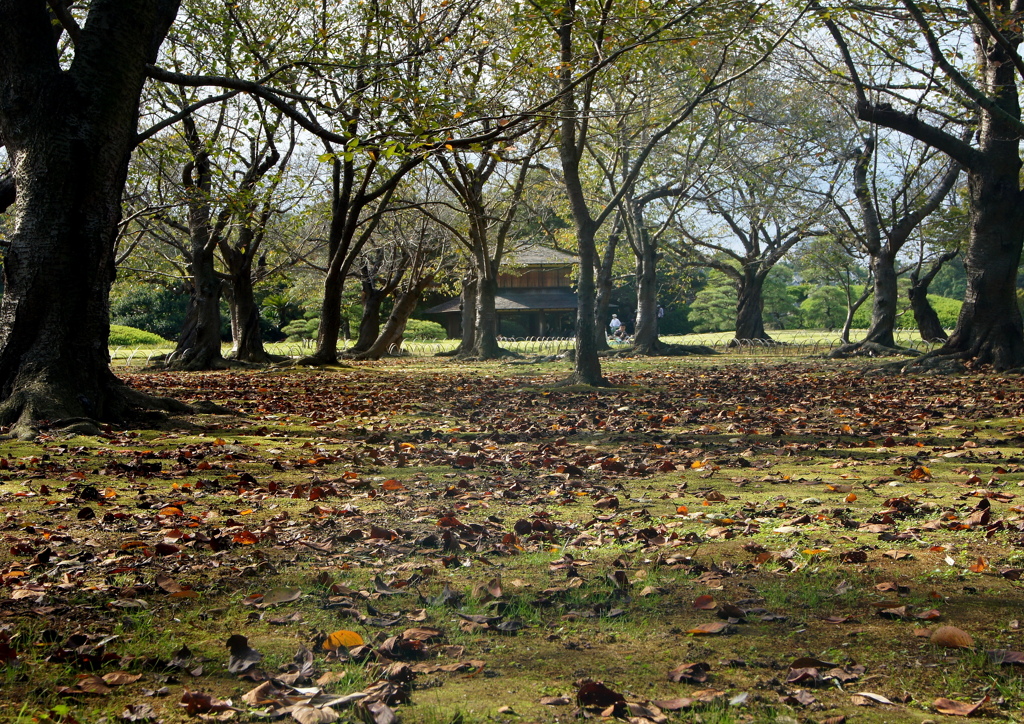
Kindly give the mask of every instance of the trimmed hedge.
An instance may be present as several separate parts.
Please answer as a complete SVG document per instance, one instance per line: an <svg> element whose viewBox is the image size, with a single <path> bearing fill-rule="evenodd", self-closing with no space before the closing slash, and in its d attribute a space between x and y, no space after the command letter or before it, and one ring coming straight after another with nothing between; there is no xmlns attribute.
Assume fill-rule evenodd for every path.
<svg viewBox="0 0 1024 724"><path fill-rule="evenodd" d="M132 327L119 325L111 325L108 345L113 347L162 346L174 346L172 343L156 334Z"/></svg>
<svg viewBox="0 0 1024 724"><path fill-rule="evenodd" d="M410 318L407 322L404 332L404 338L412 340L441 340L446 339L447 335L445 330L440 324L430 321Z"/></svg>

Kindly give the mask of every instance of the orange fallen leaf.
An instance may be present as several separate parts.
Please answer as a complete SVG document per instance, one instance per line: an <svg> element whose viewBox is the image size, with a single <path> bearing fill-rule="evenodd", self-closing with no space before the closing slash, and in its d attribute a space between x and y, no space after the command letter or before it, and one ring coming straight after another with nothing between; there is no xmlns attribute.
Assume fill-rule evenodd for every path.
<svg viewBox="0 0 1024 724"><path fill-rule="evenodd" d="M322 648L326 650L337 650L341 645L348 648L363 645L364 641L358 633L347 630L338 630L329 635L322 645Z"/></svg>
<svg viewBox="0 0 1024 724"><path fill-rule="evenodd" d="M935 630L930 637L931 642L939 646L950 648L971 648L974 644L972 637L966 632L954 626L942 626Z"/></svg>
<svg viewBox="0 0 1024 724"><path fill-rule="evenodd" d="M693 603L693 608L697 610L713 610L717 605L713 597L713 596L705 594L697 597Z"/></svg>

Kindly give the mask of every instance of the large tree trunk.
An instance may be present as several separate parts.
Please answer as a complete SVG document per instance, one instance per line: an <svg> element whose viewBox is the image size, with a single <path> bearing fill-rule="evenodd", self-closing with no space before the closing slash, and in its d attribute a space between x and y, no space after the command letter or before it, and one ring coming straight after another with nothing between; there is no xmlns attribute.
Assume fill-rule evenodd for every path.
<svg viewBox="0 0 1024 724"><path fill-rule="evenodd" d="M475 335L471 356L481 360L487 360L499 358L502 352L497 340L497 315L496 311L497 279L495 273L487 273L479 277L477 292Z"/></svg>
<svg viewBox="0 0 1024 724"><path fill-rule="evenodd" d="M476 328L477 282L475 272L469 271L463 276L460 294L461 326L461 332L460 341L456 348L450 351L438 353L438 356L464 357L469 355L475 342Z"/></svg>
<svg viewBox="0 0 1024 724"><path fill-rule="evenodd" d="M943 327L937 314L927 298L927 285L919 286L913 283L908 292L912 310L921 338L929 342L948 340L948 334Z"/></svg>
<svg viewBox="0 0 1024 724"><path fill-rule="evenodd" d="M321 364L338 364L338 340L341 330L341 321L342 313L341 306L344 282L347 270L335 269L329 269L324 282L324 290L320 323L318 330L317 345L312 359Z"/></svg>
<svg viewBox="0 0 1024 724"><path fill-rule="evenodd" d="M45 420L52 422L74 418L119 420L136 407L152 404L152 400L125 387L109 370L109 287L114 278L114 249L129 158L134 145L139 100L147 62L152 62L177 9L177 2L135 0L92 4L75 46L75 62L66 70L61 67L53 28L45 3L20 0L0 0L0 131L13 167L16 198L13 228L3 262L4 290L0 308L0 424L13 426L13 433L28 436Z"/></svg>
<svg viewBox="0 0 1024 724"><path fill-rule="evenodd" d="M927 273L921 278L920 273L920 265L913 269L910 279L911 283L908 293L912 311L914 315L921 338L926 341L945 341L949 338L927 296L930 285L946 262L954 258L960 252L956 250L942 255L934 261Z"/></svg>
<svg viewBox="0 0 1024 724"><path fill-rule="evenodd" d="M735 339L741 341L748 340L773 341L765 330L763 320L763 287L766 275L747 269L744 273L743 278L739 286L738 293Z"/></svg>
<svg viewBox="0 0 1024 724"><path fill-rule="evenodd" d="M372 346L365 352L357 356L358 359L379 359L384 356L390 354L400 346L407 322L419 301L423 293L433 281L433 275L427 275L398 296L382 332Z"/></svg>
<svg viewBox="0 0 1024 724"><path fill-rule="evenodd" d="M595 304L595 317L594 330L596 350L601 351L610 349L605 331L610 317L609 311L613 287L613 274L615 254L619 239L619 234L617 229L610 236L603 252L600 266L596 269Z"/></svg>
<svg viewBox="0 0 1024 724"><path fill-rule="evenodd" d="M897 348L894 332L898 303L898 279L895 267L895 258L883 251L872 256L870 262L873 279L873 295L872 318L867 334L863 342L890 348Z"/></svg>
<svg viewBox="0 0 1024 724"><path fill-rule="evenodd" d="M971 241L964 259L967 278L967 290L956 328L945 344L936 354L972 359L978 364L991 364L999 370L1024 366L1024 330L1016 296L1016 280L1024 231L1024 208L1021 204L1019 185L1020 162L1015 147L1013 154L1008 147L1002 157L992 154L990 167L968 174L971 205ZM1015 138L1008 146L1017 146Z"/></svg>
<svg viewBox="0 0 1024 724"><path fill-rule="evenodd" d="M221 325L220 302L222 283L215 270L213 249L211 245L205 242L203 237L194 235L191 253L192 257L190 268L192 273L190 294L185 321L174 351L168 358L167 363L172 369L199 370L223 368L226 364L221 352Z"/></svg>
<svg viewBox="0 0 1024 724"><path fill-rule="evenodd" d="M976 148L922 122L915 114L901 112L887 105L874 106L861 94L856 110L859 118L884 125L932 144L949 154L967 168L971 217L970 240L964 259L968 288L956 328L943 347L913 363L910 367L941 367L964 360L976 364L991 364L997 371L1024 366L1024 326L1017 303L1015 283L1024 235L1024 199L1021 192L1020 136L1015 127L1003 120L1004 115L1018 121L1021 115L1016 64L1012 55L1020 39L1011 35L1009 49L980 23L974 25L979 85L992 106L982 105L978 112L980 123ZM1012 9L1008 1L995 4L1001 14ZM842 45L842 39L834 25L829 28Z"/></svg>
<svg viewBox="0 0 1024 724"><path fill-rule="evenodd" d="M659 340L657 290L657 248L647 239L640 239L640 253L636 258L637 302L637 320L633 343L639 353L652 354L657 350ZM646 236L646 230L641 229L640 233Z"/></svg>
<svg viewBox="0 0 1024 724"><path fill-rule="evenodd" d="M260 311L255 299L251 257L246 254L239 254L230 271L230 286L229 303L231 314L233 348L231 354L232 358L238 361L261 364L271 361L271 357L264 348L260 324Z"/></svg>
<svg viewBox="0 0 1024 724"><path fill-rule="evenodd" d="M983 159L968 170L968 187L970 203L970 241L964 258L967 280L967 290L956 328L945 344L935 355L971 360L976 364L992 364L998 371L1024 366L1024 329L1016 295L1016 280L1024 236L1024 199L1021 192L1020 136L1015 129L1004 124L994 112L981 113L978 149ZM978 46L979 60L983 64L986 89L1006 113L1020 119L1020 107L1015 66L1005 49L986 36Z"/></svg>
<svg viewBox="0 0 1024 724"><path fill-rule="evenodd" d="M363 309L358 329L357 341L349 351L354 355L360 354L370 349L379 336L380 332L382 306L391 290L382 288L378 289L373 286L372 280L368 281L364 280L361 300Z"/></svg>
<svg viewBox="0 0 1024 724"><path fill-rule="evenodd" d="M577 288L578 301L577 325L574 355L574 370L568 381L569 384L581 384L593 386L608 385L607 381L602 374L596 341L595 332L599 332L603 335L603 326L599 331L595 322L595 282L594 277L595 241L595 230L588 218L578 218L576 226L580 261L580 275Z"/></svg>

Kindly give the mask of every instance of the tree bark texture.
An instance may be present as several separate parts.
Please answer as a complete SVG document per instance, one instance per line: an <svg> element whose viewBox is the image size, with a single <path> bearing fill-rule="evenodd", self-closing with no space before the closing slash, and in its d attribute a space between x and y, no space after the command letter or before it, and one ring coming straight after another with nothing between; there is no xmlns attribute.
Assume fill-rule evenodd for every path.
<svg viewBox="0 0 1024 724"><path fill-rule="evenodd" d="M755 264L748 264L744 268L740 278L738 289L737 310L735 339L742 341L748 340L773 341L764 328L763 315L763 285L768 272L763 272Z"/></svg>
<svg viewBox="0 0 1024 724"><path fill-rule="evenodd" d="M896 348L894 333L898 304L898 280L895 268L895 259L885 250L880 249L870 257L870 264L873 277L873 302L871 323L863 342L876 344L886 347Z"/></svg>
<svg viewBox="0 0 1024 724"><path fill-rule="evenodd" d="M237 252L231 254L227 264L229 277L229 289L228 298L231 315L232 337L232 348L231 357L237 361L260 364L271 361L271 356L265 351L260 326L260 309L255 298L254 277L252 267L252 259L250 255Z"/></svg>
<svg viewBox="0 0 1024 724"><path fill-rule="evenodd" d="M639 253L635 254L637 291L637 314L634 338L634 345L637 351L648 354L653 353L657 349L659 342L657 289L657 247L650 239L646 229L640 228L639 233Z"/></svg>
<svg viewBox="0 0 1024 724"><path fill-rule="evenodd" d="M322 364L338 364L338 340L341 330L341 321L342 313L341 306L345 276L345 271L340 268L331 268L325 277L320 322L317 339L316 350L313 355L313 359Z"/></svg>
<svg viewBox="0 0 1024 724"><path fill-rule="evenodd" d="M908 293L912 311L914 315L921 338L927 341L946 341L949 335L943 327L935 311L927 297L930 285L943 266L957 255L959 251L953 251L942 255L932 263L931 267L924 276L920 276L920 267L915 268L911 273L911 283Z"/></svg>
<svg viewBox="0 0 1024 724"><path fill-rule="evenodd" d="M478 283L476 273L472 271L464 275L461 294L461 328L462 336L457 354L470 354L476 339L476 332Z"/></svg>
<svg viewBox="0 0 1024 724"><path fill-rule="evenodd" d="M984 159L968 168L968 190L970 202L970 241L964 258L967 280L967 288L957 327L937 354L969 358L980 364L991 364L999 370L1024 366L1024 328L1016 296L1016 279L1024 235L1024 199L1021 192L1020 140L1014 129L1001 122L994 113L982 113L978 150ZM979 58L983 64L986 90L1003 110L1019 120L1020 109L1014 64L1002 47L979 31ZM1014 39L1019 46L1019 32Z"/></svg>
<svg viewBox="0 0 1024 724"><path fill-rule="evenodd" d="M189 301L184 324L175 349L168 359L168 365L176 369L193 370L215 369L226 366L221 351L221 326L220 305L222 281L216 270L215 255L218 240L229 218L224 211L214 221L211 206L211 169L209 156L197 133L194 121L190 117L183 120L186 140L194 157L183 169L182 182L187 194L191 285Z"/></svg>
<svg viewBox="0 0 1024 724"><path fill-rule="evenodd" d="M76 42L74 62L65 70L58 61L57 38L44 0L0 0L0 130L14 170L15 202L12 233L3 264L4 290L0 311L0 423L15 426L15 433L28 435L40 421L79 417L116 421L150 400L129 390L110 371L107 344L109 329L109 289L115 275L114 248L129 157L134 146L140 94L146 70L176 14L177 3L170 0L109 0L92 2Z"/></svg>
<svg viewBox="0 0 1024 724"><path fill-rule="evenodd" d="M193 238L191 260L191 286L185 321L174 351L168 360L168 365L176 369L191 370L201 370L223 368L226 364L221 352L221 325L220 302L222 281L215 269L213 248L205 243L203 234L195 234Z"/></svg>
<svg viewBox="0 0 1024 724"><path fill-rule="evenodd" d="M396 299L394 305L382 332L372 346L365 352L357 356L358 359L379 359L394 352L400 346L406 325L424 291L428 288L433 281L433 275L426 275L399 295Z"/></svg>
<svg viewBox="0 0 1024 724"><path fill-rule="evenodd" d="M602 351L610 349L606 333L613 287L613 266L619 239L619 234L613 231L608 240L601 258L601 263L595 271L596 276L595 283L595 308L594 339L597 351Z"/></svg>
<svg viewBox="0 0 1024 724"><path fill-rule="evenodd" d="M393 290L388 288L378 288L373 285L372 280L364 280L362 298L362 313L359 324L356 342L350 350L352 354L359 354L370 349L379 336L381 324L381 310L384 302Z"/></svg>
<svg viewBox="0 0 1024 724"><path fill-rule="evenodd" d="M471 356L483 360L495 359L501 356L501 349L497 340L497 323L496 298L498 286L496 270L491 269L489 273L478 277L475 317L475 336ZM483 264L491 267L490 260L482 259Z"/></svg>
<svg viewBox="0 0 1024 724"><path fill-rule="evenodd" d="M973 359L980 364L991 364L1000 370L1024 366L1024 330L1016 296L1016 280L1024 231L1024 210L1018 188L1020 163L1016 153L1006 153L1002 159L993 158L991 167L968 174L971 203L971 238L964 260L967 277L967 289L956 329L937 354L950 354Z"/></svg>
<svg viewBox="0 0 1024 724"><path fill-rule="evenodd" d="M573 45L574 27L577 21L574 0L565 0L558 30L561 65L559 78L562 97L560 110L558 148L562 166L563 180L576 233L579 255L578 303L574 357L574 370L566 383L594 386L608 385L601 370L596 339L597 332L603 334L603 325L599 330L595 320L596 302L595 268L597 259L596 248L596 234L599 227L590 214L580 170L580 163L584 150L586 127L578 128L580 110L577 106L577 93L572 84L572 69L577 60Z"/></svg>

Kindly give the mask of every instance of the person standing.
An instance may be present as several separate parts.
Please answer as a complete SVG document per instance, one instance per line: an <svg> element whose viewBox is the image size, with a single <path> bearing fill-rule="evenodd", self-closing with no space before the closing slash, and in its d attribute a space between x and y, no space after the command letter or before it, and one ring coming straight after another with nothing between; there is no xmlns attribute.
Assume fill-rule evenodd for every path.
<svg viewBox="0 0 1024 724"><path fill-rule="evenodd" d="M611 319L609 323L610 334L614 337L618 336L620 330L622 326L622 323L617 316L617 314L613 314Z"/></svg>

